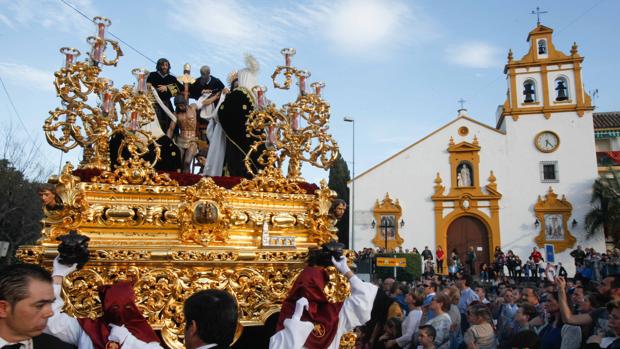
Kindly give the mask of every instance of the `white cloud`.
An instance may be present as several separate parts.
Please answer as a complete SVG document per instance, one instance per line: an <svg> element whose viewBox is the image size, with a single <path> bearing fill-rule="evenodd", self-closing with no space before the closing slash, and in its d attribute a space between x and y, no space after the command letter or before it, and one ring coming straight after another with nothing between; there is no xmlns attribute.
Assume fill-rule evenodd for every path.
<svg viewBox="0 0 620 349"><path fill-rule="evenodd" d="M69 7L60 1L54 0L0 0L0 10L4 13L0 18L0 22L12 29L17 30L23 27L27 27L39 25L47 29L52 29L69 33L73 32L82 33L92 31L94 34L94 27L92 23ZM67 2L86 14L94 16L97 12L93 5L92 0L68 0Z"/></svg>
<svg viewBox="0 0 620 349"><path fill-rule="evenodd" d="M190 35L205 44L210 56L224 58L229 61L244 51L249 51L263 58L280 60L279 50L299 40L315 40L340 53L366 56L387 55L401 47L428 40L436 37L429 18L404 0L338 0L334 1L322 0L294 4L287 8L262 6L248 0L212 1L177 0L171 3L171 28Z"/></svg>
<svg viewBox="0 0 620 349"><path fill-rule="evenodd" d="M471 68L491 68L501 66L502 62L501 58L502 50L498 47L483 42L471 41L449 47L446 49L447 59L451 63Z"/></svg>
<svg viewBox="0 0 620 349"><path fill-rule="evenodd" d="M53 85L53 73L45 71L26 65L3 62L0 62L0 76L16 85L29 88L29 89L33 88L50 92L54 90Z"/></svg>

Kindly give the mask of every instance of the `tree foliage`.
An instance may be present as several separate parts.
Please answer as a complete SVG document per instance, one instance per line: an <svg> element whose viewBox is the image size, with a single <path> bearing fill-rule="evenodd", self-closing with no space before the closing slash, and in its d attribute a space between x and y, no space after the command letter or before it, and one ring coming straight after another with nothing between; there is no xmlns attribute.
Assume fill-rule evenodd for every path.
<svg viewBox="0 0 620 349"><path fill-rule="evenodd" d="M600 176L594 183L592 189L592 195L591 200L592 208L585 218L585 227L587 232L591 235L602 229L613 237L615 242L619 241L620 219L620 177L617 171L612 170L607 173Z"/></svg>
<svg viewBox="0 0 620 349"><path fill-rule="evenodd" d="M39 238L41 229L40 222L42 218L42 209L40 201L37 195L38 184L27 180L22 172L17 170L7 159L0 159L0 240L9 242L9 249L5 263L8 263L18 247L23 244L33 243Z"/></svg>
<svg viewBox="0 0 620 349"><path fill-rule="evenodd" d="M337 226L339 233L339 241L349 246L348 236L349 228L349 216L350 212L349 197L349 190L346 183L351 179L346 161L339 155L338 159L330 166L328 187L337 193L338 198L343 199L347 204L347 209L344 216L339 222Z"/></svg>
<svg viewBox="0 0 620 349"><path fill-rule="evenodd" d="M52 172L39 161L45 161L39 150L39 145L23 141L16 138L16 134L10 124L4 128L0 137L0 241L8 241L10 245L4 263L10 263L13 259L16 249L21 245L35 242L40 236L41 227L40 222L43 214L40 200L37 194L39 183L44 181Z"/></svg>

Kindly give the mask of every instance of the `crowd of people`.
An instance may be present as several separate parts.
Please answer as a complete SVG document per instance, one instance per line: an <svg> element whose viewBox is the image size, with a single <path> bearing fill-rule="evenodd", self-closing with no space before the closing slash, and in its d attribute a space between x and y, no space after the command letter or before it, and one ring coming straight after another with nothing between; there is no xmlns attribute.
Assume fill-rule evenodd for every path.
<svg viewBox="0 0 620 349"><path fill-rule="evenodd" d="M490 263L480 262L478 256L473 247L468 248L463 258L456 249L451 250L449 257L439 245L434 254L426 245L421 254L415 246L411 250L400 247L392 253L417 255L422 262L421 273L425 276L448 273L446 274L453 279L458 272L465 272L470 275L478 277L482 284L494 286L509 279L515 281L527 281L538 282L560 276L565 278L569 275L561 262L557 263L547 262L537 247L533 247L528 257L522 258L511 250L504 252L500 247L496 247ZM620 274L620 249L616 248L600 254L592 248L583 249L581 245L569 253L574 259L577 278L599 281L606 276ZM371 270L375 268L375 256L388 253L380 248L364 248L357 252L359 262L372 265Z"/></svg>
<svg viewBox="0 0 620 349"><path fill-rule="evenodd" d="M376 316L367 324L357 328L358 340L356 349L420 348L544 348L570 349L585 348L620 348L620 275L616 272L620 261L620 252L617 248L601 254L592 249L579 246L569 254L574 258L576 274L568 276L563 265L547 263L535 247L524 263L511 251L504 253L499 247L495 251L492 263L479 265L467 260L462 264L456 250L448 258L439 247L434 255L427 246L420 254L415 248L401 253L418 253L426 268L433 262L433 268L412 282L398 281L390 277L374 281L381 289L385 298L381 307L372 310ZM371 259L384 251L366 248L358 252L358 261ZM442 273L441 263L448 267L448 273Z"/></svg>

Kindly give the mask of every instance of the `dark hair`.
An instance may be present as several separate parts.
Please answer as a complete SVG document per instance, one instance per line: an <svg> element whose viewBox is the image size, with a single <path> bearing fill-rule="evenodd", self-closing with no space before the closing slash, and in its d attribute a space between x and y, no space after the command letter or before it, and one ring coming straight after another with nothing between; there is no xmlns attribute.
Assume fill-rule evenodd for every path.
<svg viewBox="0 0 620 349"><path fill-rule="evenodd" d="M211 289L196 292L185 301L183 310L187 328L194 320L196 323L198 336L203 342L208 344L213 343L223 346L229 346L233 341L236 330L238 318L237 304L234 298L227 292L220 290Z"/></svg>
<svg viewBox="0 0 620 349"><path fill-rule="evenodd" d="M337 198L333 200L331 206L329 210L329 214L332 215L334 215L336 208L340 205L345 205L346 208L346 203L344 200Z"/></svg>
<svg viewBox="0 0 620 349"><path fill-rule="evenodd" d="M424 331L427 335L433 339L433 342L436 338L436 331L434 327L430 325L423 325L419 327L420 332L421 331Z"/></svg>
<svg viewBox="0 0 620 349"><path fill-rule="evenodd" d="M463 275L459 278L459 279L464 281L466 286L469 287L471 287L473 283L473 279L471 275L467 274Z"/></svg>
<svg viewBox="0 0 620 349"><path fill-rule="evenodd" d="M392 327L395 331L395 338L401 337L402 335L402 320L398 317L391 317L391 318L387 320L386 325L388 327Z"/></svg>
<svg viewBox="0 0 620 349"><path fill-rule="evenodd" d="M528 321L537 317L538 316L538 312L536 309L536 307L528 303L523 302L518 306L521 308L524 315L528 316Z"/></svg>
<svg viewBox="0 0 620 349"><path fill-rule="evenodd" d="M611 274L613 275L609 275L606 277L611 277L614 279L611 285L612 290L613 289L617 289L620 288L620 275L618 274Z"/></svg>
<svg viewBox="0 0 620 349"><path fill-rule="evenodd" d="M52 276L48 271L38 265L30 264L15 264L3 268L0 272L0 300L6 301L13 306L18 302L28 297L29 295L28 288L30 280L38 280L52 284Z"/></svg>

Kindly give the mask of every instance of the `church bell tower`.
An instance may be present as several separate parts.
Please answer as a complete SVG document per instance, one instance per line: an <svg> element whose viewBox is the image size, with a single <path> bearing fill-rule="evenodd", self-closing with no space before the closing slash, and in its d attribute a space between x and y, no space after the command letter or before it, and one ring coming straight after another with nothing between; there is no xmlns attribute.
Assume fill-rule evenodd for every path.
<svg viewBox="0 0 620 349"><path fill-rule="evenodd" d="M523 115L542 114L548 119L555 113L575 111L579 116L583 116L585 111L593 110L590 97L584 90L581 73L581 65L583 61L583 57L579 55L576 42L573 44L569 56L555 49L553 41L553 30L539 23L528 35L529 52L519 60L514 59L511 49L508 54L508 61L504 70L508 84L508 90L507 97L498 121L498 127L500 127L505 117L509 116L516 121Z"/></svg>

